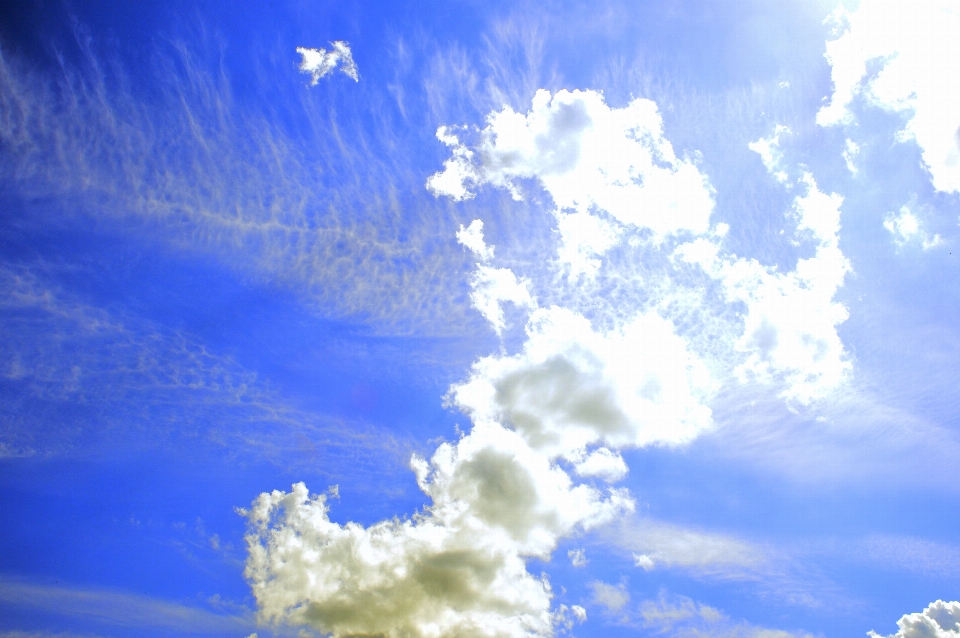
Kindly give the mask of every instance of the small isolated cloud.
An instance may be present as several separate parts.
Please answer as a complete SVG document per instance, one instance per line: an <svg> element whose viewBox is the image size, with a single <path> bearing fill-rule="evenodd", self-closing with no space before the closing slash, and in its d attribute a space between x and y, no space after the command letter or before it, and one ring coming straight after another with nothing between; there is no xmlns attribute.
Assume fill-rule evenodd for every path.
<svg viewBox="0 0 960 638"><path fill-rule="evenodd" d="M462 133L479 135L478 143L471 145L461 140L461 131L441 126L436 136L453 151L442 170L428 179L427 186L436 195L444 195L458 201L472 197L475 189L486 184L507 190L520 200L522 181L534 179L552 196L563 242L559 257L570 266L572 276L594 273L599 265L597 258L617 242L621 228L647 229L657 238L685 231L699 233L706 231L713 207L712 190L693 160L677 158L670 142L663 137L662 120L655 102L639 98L620 110L607 106L601 93L594 91L560 91L555 94L540 89L526 115L508 108L488 114L486 128Z"/></svg>
<svg viewBox="0 0 960 638"><path fill-rule="evenodd" d="M855 119L855 99L862 98L867 104L903 115L906 124L900 134L900 140L914 140L919 146L936 190L950 192L960 192L960 75L943 72L945 61L960 59L960 8L955 2L934 0L916 3L900 3L881 0L863 0L853 12L841 6L827 19L835 24L839 37L827 42L825 55L832 68L834 91L817 115L817 122L824 126L853 123ZM872 65L879 65L879 71L871 72Z"/></svg>
<svg viewBox="0 0 960 638"><path fill-rule="evenodd" d="M780 136L785 134L789 136L790 130L788 127L781 125L776 126L773 134L768 138L762 138L754 142L749 143L748 147L755 152L760 155L761 160L767 169L776 179L782 183L786 182L788 178L787 173L783 171L781 166L783 158L783 152L780 145Z"/></svg>
<svg viewBox="0 0 960 638"><path fill-rule="evenodd" d="M919 245L924 250L928 250L942 244L942 240L939 234L931 236L921 228L921 222L908 206L902 206L898 214L889 213L882 224L891 233L897 246L901 248L912 244Z"/></svg>
<svg viewBox="0 0 960 638"><path fill-rule="evenodd" d="M845 140L845 148L842 154L848 169L854 176L858 171L858 170L854 162L855 157L859 154L860 148L854 141L849 138Z"/></svg>
<svg viewBox="0 0 960 638"><path fill-rule="evenodd" d="M588 584L593 591L592 602L605 608L607 612L619 612L630 600L630 595L624 583L613 585L605 583L601 581L594 581Z"/></svg>
<svg viewBox="0 0 960 638"><path fill-rule="evenodd" d="M575 567L580 567L585 566L588 562L585 551L584 549L580 548L578 549L573 549L568 551L568 557L571 563Z"/></svg>
<svg viewBox="0 0 960 638"><path fill-rule="evenodd" d="M899 630L895 633L885 637L887 638L960 638L960 602L946 602L938 600L929 605L924 611L905 615L900 618L897 623ZM866 634L872 638L883 638L881 635L872 630Z"/></svg>
<svg viewBox="0 0 960 638"><path fill-rule="evenodd" d="M359 73L357 65L353 59L351 50L347 42L339 40L331 43L332 50L328 51L322 48L315 48L297 47L295 51L303 57L299 66L300 71L311 76L310 86L315 86L320 79L328 75L339 67L340 71L355 81L359 81Z"/></svg>

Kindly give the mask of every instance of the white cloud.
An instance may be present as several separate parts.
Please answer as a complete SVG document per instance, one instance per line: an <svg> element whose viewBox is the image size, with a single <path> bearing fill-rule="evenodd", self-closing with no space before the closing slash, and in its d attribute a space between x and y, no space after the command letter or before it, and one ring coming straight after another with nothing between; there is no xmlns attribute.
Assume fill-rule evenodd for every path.
<svg viewBox="0 0 960 638"><path fill-rule="evenodd" d="M957 638L960 634L960 602L946 602L938 600L929 605L924 611L905 615L896 622L900 630L885 638ZM872 638L881 638L881 635L871 630L866 634Z"/></svg>
<svg viewBox="0 0 960 638"><path fill-rule="evenodd" d="M331 43L332 50L328 51L322 48L315 48L297 47L296 51L303 57L299 66L300 71L311 76L310 86L315 86L320 79L328 75L338 68L346 75L355 81L359 81L359 72L348 43L344 41L336 41Z"/></svg>
<svg viewBox="0 0 960 638"><path fill-rule="evenodd" d="M601 447L588 454L578 451L573 458L575 474L585 477L596 477L612 483L620 480L626 476L628 469L620 454Z"/></svg>
<svg viewBox="0 0 960 638"><path fill-rule="evenodd" d="M706 231L713 204L711 188L693 161L677 158L670 142L663 137L661 118L655 102L639 98L620 110L607 106L601 92L561 90L555 94L540 89L535 96L528 114L517 113L508 107L488 115L486 127L479 131L479 142L473 147L462 141L452 128L441 127L437 137L452 149L452 157L445 162L444 169L428 179L428 187L435 195L447 195L459 201L473 196L473 189L487 184L507 190L520 199L522 182L533 178L552 196L564 244L559 256L571 265L573 277L580 273L592 274L597 268L596 258L616 242L619 228L649 229L656 238L685 231L699 233Z"/></svg>
<svg viewBox="0 0 960 638"><path fill-rule="evenodd" d="M537 305L528 288L529 282L523 279L518 279L512 270L505 268L495 268L485 265L494 257L495 246L485 244L483 236L483 222L477 218L466 229L462 224L456 235L458 242L470 250L480 261L471 279L471 292L470 297L472 304L491 325L499 336L506 326L502 302L509 302L520 308L535 309Z"/></svg>
<svg viewBox="0 0 960 638"><path fill-rule="evenodd" d="M548 558L562 538L606 524L634 508L628 490L575 482L573 475L615 483L628 471L618 449L630 446L685 443L712 423L706 401L714 388L709 373L669 323L654 312L639 314L621 326L598 332L583 315L557 306L534 309L526 325L526 342L517 355L499 354L477 360L467 380L450 388L449 401L471 417L473 429L455 443L442 443L429 460L413 458L419 485L432 502L411 519L384 521L368 527L330 522L325 495L311 497L302 483L288 493L262 494L249 512L247 573L263 620L307 624L332 635L381 634L388 636L521 636L554 634L586 615L575 607L551 609L551 589L545 577L537 578L525 570L527 557ZM474 282L475 293L490 280L488 297L474 299L475 304L505 299L504 291L521 285L511 271L480 264ZM481 256L492 252L482 240L482 225L472 224L458 235ZM496 322L503 319L491 305L485 313ZM586 560L574 552L571 560Z"/></svg>
<svg viewBox="0 0 960 638"><path fill-rule="evenodd" d="M521 308L536 308L536 302L530 294L527 280L518 280L512 270L504 268L493 268L480 264L477 268L471 281L472 292L470 296L472 303L491 324L499 335L506 326L506 323L501 302L509 302Z"/></svg>
<svg viewBox="0 0 960 638"><path fill-rule="evenodd" d="M782 168L782 155L778 152L777 137L785 130L779 127L774 137L751 145L777 180L792 188L802 188L805 192L794 199L791 214L796 224L796 239L814 244L814 256L799 259L793 271L782 273L755 260L722 255L718 239L704 237L680 246L675 253L682 260L700 265L709 275L722 283L728 302L744 303L743 332L736 346L747 358L735 370L742 380L756 379L783 383L782 397L805 405L828 393L845 379L851 366L836 328L849 317L843 304L833 300L851 267L839 247L840 209L843 199L837 194L828 195L820 191L812 175L804 170L794 185Z"/></svg>
<svg viewBox="0 0 960 638"><path fill-rule="evenodd" d="M615 586L599 581L594 581L588 584L593 591L592 603L603 606L609 612L615 612L621 610L630 600L630 595L623 583Z"/></svg>
<svg viewBox="0 0 960 638"><path fill-rule="evenodd" d="M852 174L856 174L858 170L854 162L854 158L859 154L860 148L854 141L849 138L845 140L845 148L842 154L848 169Z"/></svg>
<svg viewBox="0 0 960 638"><path fill-rule="evenodd" d="M571 563L575 567L580 567L585 566L588 562L584 549L581 548L577 549L568 550L568 557Z"/></svg>
<svg viewBox="0 0 960 638"><path fill-rule="evenodd" d="M780 146L780 136L784 134L790 134L790 129L785 126L779 125L775 127L773 135L768 138L762 138L754 142L749 143L748 147L755 152L759 154L764 165L767 169L776 179L782 183L786 182L788 178L787 174L781 169L781 165L783 158L783 152Z"/></svg>
<svg viewBox="0 0 960 638"><path fill-rule="evenodd" d="M901 114L906 120L900 139L917 141L936 190L960 192L960 78L956 73L944 73L944 64L960 58L960 7L953 1L931 1L915 3L862 0L856 10L848 11L841 6L830 17L836 24L839 37L827 42L825 55L832 68L834 90L829 102L817 113L817 122L824 126L852 123L855 119L855 98L862 97L868 104ZM871 63L879 66L879 72L870 72Z"/></svg>
<svg viewBox="0 0 960 638"><path fill-rule="evenodd" d="M458 242L475 254L477 258L484 262L488 261L494 257L495 246L487 246L484 240L483 233L483 222L476 218L466 229L462 224L456 235Z"/></svg>
<svg viewBox="0 0 960 638"><path fill-rule="evenodd" d="M535 310L527 325L528 340L518 355L484 357L474 364L470 379L452 388L451 395L454 403L472 417L475 423L505 422L515 429L531 446L553 457L564 457L576 462L586 447L597 444L612 448L688 442L711 424L711 411L705 404L714 386L706 368L687 348L684 340L675 334L671 323L654 313L640 314L621 328L597 333L585 317L564 308L554 307Z"/></svg>
<svg viewBox="0 0 960 638"><path fill-rule="evenodd" d="M752 579L764 568L768 561L767 551L751 543L726 535L699 531L645 518L629 517L614 528L604 529L604 538L609 542L631 553L636 566L645 570L679 568L699 575L738 579Z"/></svg>
<svg viewBox="0 0 960 638"><path fill-rule="evenodd" d="M809 633L777 630L759 626L743 621L736 622L714 607L697 602L685 596L669 596L662 591L657 599L646 599L635 605L630 604L631 597L624 584L613 585L599 581L588 583L593 592L591 602L604 608L605 614L618 625L644 630L651 635L667 635L680 638L813 638Z"/></svg>
<svg viewBox="0 0 960 638"><path fill-rule="evenodd" d="M310 625L332 635L381 634L388 636L508 636L551 635L567 610L550 611L551 590L548 581L526 572L525 557L548 557L560 538L577 529L586 530L611 520L634 506L624 490L602 492L588 485L575 485L566 472L530 446L516 433L494 423L479 424L455 445L441 444L430 461L415 458L412 463L422 490L433 502L410 520L388 520L366 528L351 522L342 526L329 520L325 495L311 497L301 482L289 493L262 494L248 513L251 525L246 576L250 580L263 619Z"/></svg>
<svg viewBox="0 0 960 638"><path fill-rule="evenodd" d="M941 236L937 233L932 237L922 229L920 221L907 205L900 208L899 214L889 213L882 224L893 236L894 242L901 248L912 243L919 244L925 251L942 244Z"/></svg>

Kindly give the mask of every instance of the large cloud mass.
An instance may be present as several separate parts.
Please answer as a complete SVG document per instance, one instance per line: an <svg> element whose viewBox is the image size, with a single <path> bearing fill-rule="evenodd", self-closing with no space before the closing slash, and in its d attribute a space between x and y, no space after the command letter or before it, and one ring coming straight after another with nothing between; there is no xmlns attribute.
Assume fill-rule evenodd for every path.
<svg viewBox="0 0 960 638"><path fill-rule="evenodd" d="M330 521L326 496L311 496L304 485L260 496L249 511L247 579L251 582L263 620L310 625L333 636L378 635L393 637L548 636L586 617L582 607L553 606L549 581L526 571L528 558L548 559L563 538L611 522L634 508L629 491L611 486L629 471L620 453L623 448L688 443L713 423L709 402L717 388L706 363L657 304L626 306L614 320L594 321L576 299L592 293L574 276L552 278L552 285L569 287L569 305L541 305L529 279L494 263L501 253L483 239L484 224L479 219L457 232L457 240L477 258L470 300L501 337L508 326L504 302L525 318L525 342L511 354L503 343L499 353L476 360L467 379L452 386L446 400L471 418L473 428L456 442L441 444L429 460L415 457L411 464L430 503L409 519L384 521L371 526ZM835 328L847 311L831 299L850 268L838 247L840 197L821 193L807 172L791 183L776 140L766 142L768 166L787 187L803 189L791 212L798 238L814 243L814 255L786 274L722 251L723 227L709 228L712 191L694 163L678 159L663 134L655 103L639 99L622 109L609 109L598 92L538 92L526 116L507 108L491 114L475 145L464 144L449 128L438 133L453 155L427 183L433 193L463 200L484 183L507 189L520 198L523 179L536 179L552 197L560 242L558 275L586 273L594 283L606 266L597 258L625 235L662 255L663 262L691 270L684 260L702 265L701 278L720 280L727 297L719 303L745 305L739 372L742 376L773 377L787 381L785 395L802 403L836 383L848 366ZM635 558L643 568L672 561L663 552Z"/></svg>

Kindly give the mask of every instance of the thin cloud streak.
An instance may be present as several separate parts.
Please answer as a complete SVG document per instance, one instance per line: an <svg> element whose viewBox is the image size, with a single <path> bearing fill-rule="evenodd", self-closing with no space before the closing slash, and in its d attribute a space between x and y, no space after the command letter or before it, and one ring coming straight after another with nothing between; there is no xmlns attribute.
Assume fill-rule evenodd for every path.
<svg viewBox="0 0 960 638"><path fill-rule="evenodd" d="M62 616L89 618L121 627L163 629L184 634L210 633L221 634L256 629L252 614L242 615L225 615L203 608L115 590L47 585L23 582L3 576L0 580L0 601L21 608Z"/></svg>

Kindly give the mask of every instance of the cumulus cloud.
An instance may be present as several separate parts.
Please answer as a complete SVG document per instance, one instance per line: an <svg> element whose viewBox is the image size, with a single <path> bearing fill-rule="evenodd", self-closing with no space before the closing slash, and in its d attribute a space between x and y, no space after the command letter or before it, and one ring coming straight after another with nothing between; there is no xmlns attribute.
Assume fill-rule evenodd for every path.
<svg viewBox="0 0 960 638"><path fill-rule="evenodd" d="M722 255L719 238L704 237L680 246L675 253L682 260L700 265L709 275L722 283L728 300L744 304L743 329L736 346L747 358L735 370L743 380L754 379L783 382L782 397L804 404L825 395L843 381L851 366L836 328L848 318L847 308L833 299L852 267L839 246L841 196L820 191L812 175L804 169L794 181L784 169L777 141L783 129L778 127L775 137L751 145L777 180L805 192L795 198L789 215L796 224L796 241L813 243L814 256L799 259L793 271L782 273L753 259Z"/></svg>
<svg viewBox="0 0 960 638"><path fill-rule="evenodd" d="M526 557L548 557L562 536L602 524L634 507L625 490L601 490L586 484L575 485L568 474L512 431L491 423L478 425L456 444L442 444L429 461L415 457L412 463L421 488L433 503L410 519L385 521L366 528L351 522L342 526L329 520L325 495L311 496L301 482L289 493L262 494L247 514L251 523L246 575L252 584L262 619L309 625L335 636L378 634L386 636L515 636L550 635L566 622L568 608L550 609L551 589L546 577L535 577L526 570Z"/></svg>
<svg viewBox="0 0 960 638"><path fill-rule="evenodd" d="M531 446L552 456L562 456L574 462L587 462L580 454L589 446L598 445L613 448L654 444L681 444L691 440L711 424L711 411L705 404L714 386L705 365L688 350L683 339L676 335L670 322L653 313L641 314L623 326L609 332L595 331L588 320L578 313L556 306L534 310L527 326L527 340L521 352L512 356L489 356L476 361L469 379L451 390L452 401L478 423L504 422L514 428ZM612 467L613 455L596 458L595 467Z"/></svg>
<svg viewBox="0 0 960 638"><path fill-rule="evenodd" d="M311 76L310 86L316 86L320 79L328 75L339 67L340 71L355 81L359 81L359 70L354 60L348 43L344 41L336 41L331 43L332 50L328 51L322 48L315 48L297 47L296 52L300 54L302 58L299 68L301 72Z"/></svg>
<svg viewBox="0 0 960 638"><path fill-rule="evenodd" d="M885 637L887 638L957 638L960 634L960 602L946 602L938 600L929 605L924 611L904 615L897 622L899 630L895 633ZM881 635L871 630L866 634L872 638L883 638Z"/></svg>
<svg viewBox="0 0 960 638"><path fill-rule="evenodd" d="M508 107L488 115L485 128L475 131L440 127L437 137L453 151L442 170L428 179L428 187L435 195L446 195L458 201L472 197L476 188L487 185L508 190L515 198L522 198L522 182L534 179L553 199L564 246L559 256L570 266L572 275L594 273L599 263L596 259L617 241L619 229L626 227L649 230L656 238L685 231L699 233L706 231L713 206L712 191L693 160L678 158L662 130L662 120L655 102L638 98L622 109L609 108L600 92L562 90L554 94L542 89L535 94L530 110L524 115ZM469 144L460 137L477 134L477 144Z"/></svg>
<svg viewBox="0 0 960 638"><path fill-rule="evenodd" d="M931 236L922 229L920 221L909 206L902 206L898 214L890 212L885 218L883 225L891 234L896 245L901 248L911 244L917 244L924 250L928 250L942 244L942 240L939 234Z"/></svg>
<svg viewBox="0 0 960 638"><path fill-rule="evenodd" d="M853 12L840 6L828 19L834 23L839 37L827 42L825 55L831 66L834 91L817 115L817 122L825 126L853 123L856 119L857 100L903 116L905 125L899 136L901 140L914 140L921 149L923 160L931 175L933 185L938 191L960 192L960 78L955 74L942 72L944 61L960 59L960 8L953 2L896 3L879 0L863 0Z"/></svg>
<svg viewBox="0 0 960 638"><path fill-rule="evenodd" d="M571 563L575 567L580 567L584 566L589 562L586 556L585 550L581 548L568 550L568 557Z"/></svg>
<svg viewBox="0 0 960 638"><path fill-rule="evenodd" d="M526 570L527 558L548 559L561 539L608 523L634 509L628 490L602 485L620 480L628 470L618 450L627 447L688 442L712 423L706 401L714 387L709 372L668 322L654 312L640 313L624 324L599 331L580 313L553 306L533 309L526 326L526 341L516 354L501 353L477 360L468 379L451 387L447 400L469 416L474 427L455 443L442 443L429 460L416 457L410 462L430 503L409 519L384 521L368 527L330 521L326 495L311 495L302 483L288 492L263 493L246 514L249 520L247 573L263 620L308 625L335 636L378 634L386 636L547 636L566 629L587 614L581 607L551 607L552 592L546 576L536 577ZM482 259L492 259L493 249L483 241L481 223L461 229L457 238ZM497 270L480 262L477 277ZM583 564L584 555L573 553L570 560Z"/></svg>

